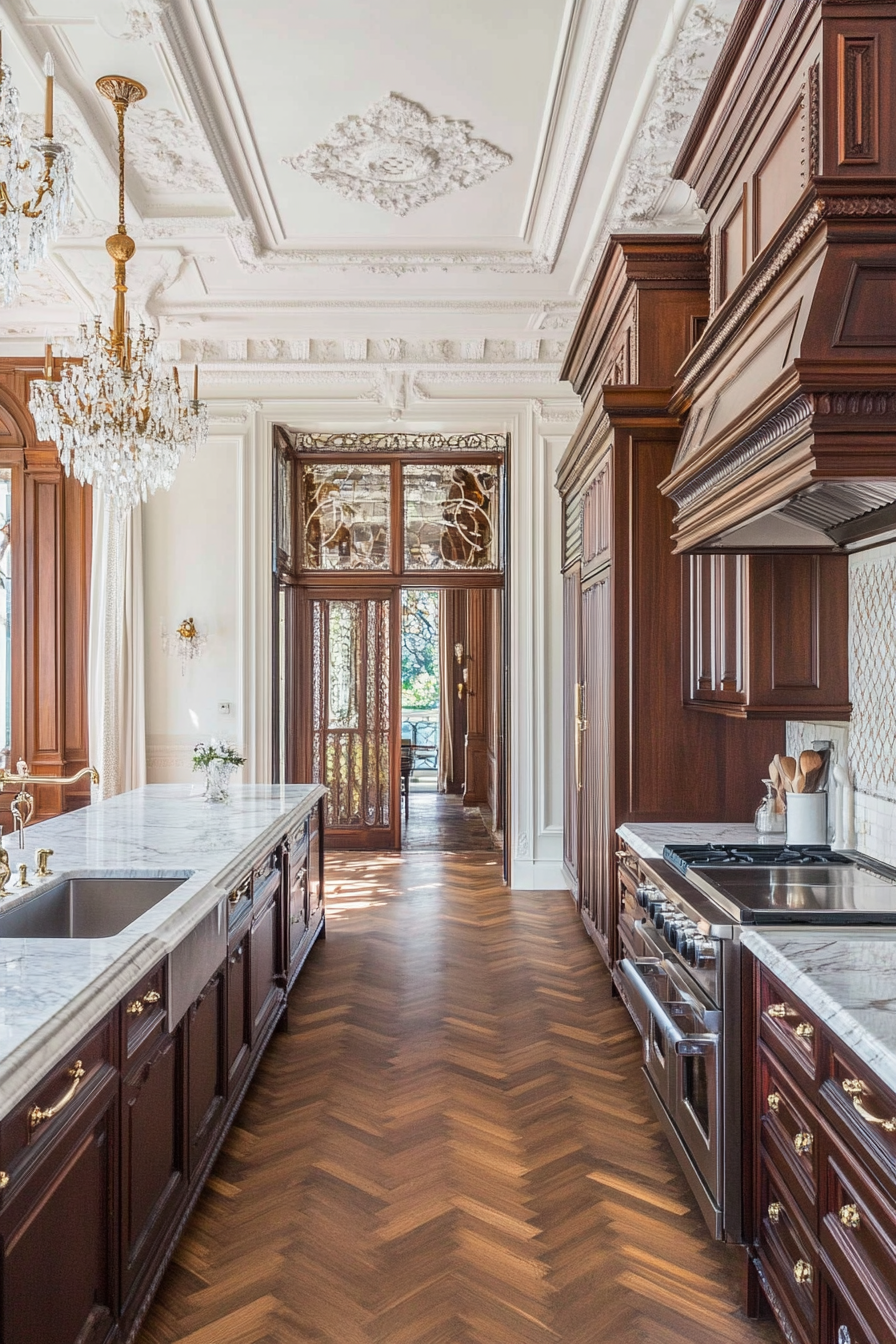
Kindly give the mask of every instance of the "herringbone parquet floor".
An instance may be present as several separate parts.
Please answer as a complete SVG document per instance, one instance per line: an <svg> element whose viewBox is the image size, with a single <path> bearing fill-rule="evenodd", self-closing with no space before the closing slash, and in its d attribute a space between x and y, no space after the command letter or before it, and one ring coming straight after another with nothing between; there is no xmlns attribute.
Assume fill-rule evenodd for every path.
<svg viewBox="0 0 896 1344"><path fill-rule="evenodd" d="M585 1344L758 1344L778 1339L771 1325L747 1322L738 1310L739 1274L730 1253L710 1241L648 1108L639 1074L639 1041L565 893L508 892L499 885L498 855L343 856L329 863L328 940L314 951L292 997L288 1033L275 1036L140 1335L140 1344Z"/></svg>

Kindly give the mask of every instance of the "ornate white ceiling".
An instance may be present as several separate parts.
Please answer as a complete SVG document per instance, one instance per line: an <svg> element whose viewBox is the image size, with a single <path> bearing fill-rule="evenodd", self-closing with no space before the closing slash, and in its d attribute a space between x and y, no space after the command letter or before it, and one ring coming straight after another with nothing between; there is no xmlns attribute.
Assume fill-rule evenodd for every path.
<svg viewBox="0 0 896 1344"><path fill-rule="evenodd" d="M396 409L429 383L502 381L546 388L556 381L567 337L608 228L698 229L702 226L688 192L668 178L672 161L736 7L736 0L453 0L447 5L409 5L406 0L303 0L301 7L263 0L7 0L1 7L5 54L35 126L42 104L41 62L46 49L56 58L58 127L74 151L78 215L44 272L28 277L16 306L0 311L0 345L21 354L109 300L111 274L103 243L115 220L115 143L112 111L93 89L97 76L116 71L143 81L150 96L129 114L129 217L139 252L129 272L131 305L152 315L172 358L202 360L206 378L224 385L355 382L361 394Z"/></svg>

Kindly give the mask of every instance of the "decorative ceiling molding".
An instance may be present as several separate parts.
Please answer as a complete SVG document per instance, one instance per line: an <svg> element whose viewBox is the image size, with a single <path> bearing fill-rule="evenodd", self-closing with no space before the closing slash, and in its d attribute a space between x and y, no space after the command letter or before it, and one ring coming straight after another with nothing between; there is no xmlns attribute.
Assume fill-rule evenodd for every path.
<svg viewBox="0 0 896 1344"><path fill-rule="evenodd" d="M170 191L226 195L227 188L220 170L213 157L207 139L198 124L186 122L174 112L164 107L146 108L138 105L133 111L128 128L128 145L129 161L145 185Z"/></svg>
<svg viewBox="0 0 896 1344"><path fill-rule="evenodd" d="M366 400L376 399L375 390L386 385L385 379L395 374L394 383L402 378L411 380L412 386L419 387L421 379L427 386L488 385L559 385L559 366L504 366L489 368L440 365L397 369L388 366L364 365L324 365L276 364L250 361L244 363L202 362L201 377L203 385L232 385L261 384L295 386L309 385L357 385L367 392ZM186 354L183 362L191 362Z"/></svg>
<svg viewBox="0 0 896 1344"><path fill-rule="evenodd" d="M169 345L178 345L186 362L239 362L269 366L277 364L308 365L318 368L345 367L361 364L400 364L419 368L452 368L469 366L503 368L508 367L559 370L566 348L565 340L531 339L462 339L430 338L410 339L390 337L316 338L288 339L281 338L215 339L189 337Z"/></svg>
<svg viewBox="0 0 896 1344"><path fill-rule="evenodd" d="M250 273L271 273L301 266L318 266L342 271L356 266L371 274L396 276L424 272L434 269L468 268L474 271L533 274L550 272L550 265L535 261L529 249L498 249L408 250L377 248L357 249L273 249L262 246L255 226L245 220L228 223L226 230L241 268Z"/></svg>
<svg viewBox="0 0 896 1344"><path fill-rule="evenodd" d="M672 170L677 154L730 27L736 6L732 0L698 0L690 6L666 55L657 62L653 90L622 171L621 177L583 272L578 290L582 295L589 285L611 232L630 231L700 232L706 223L690 187L673 179Z"/></svg>
<svg viewBox="0 0 896 1344"><path fill-rule="evenodd" d="M537 223L532 239L533 261L550 272L556 262L585 170L595 130L614 69L619 48L629 17L632 0L597 0L592 7L581 67L581 77L573 95L571 111L563 130L558 168L543 188L549 191L549 205L542 224Z"/></svg>
<svg viewBox="0 0 896 1344"><path fill-rule="evenodd" d="M444 195L480 184L495 172L513 162L510 156L483 139L473 138L471 123L443 116L433 117L419 104L393 92L360 115L351 115L336 124L324 139L299 155L282 157L281 162L312 177L320 185L348 199L365 202L402 217Z"/></svg>

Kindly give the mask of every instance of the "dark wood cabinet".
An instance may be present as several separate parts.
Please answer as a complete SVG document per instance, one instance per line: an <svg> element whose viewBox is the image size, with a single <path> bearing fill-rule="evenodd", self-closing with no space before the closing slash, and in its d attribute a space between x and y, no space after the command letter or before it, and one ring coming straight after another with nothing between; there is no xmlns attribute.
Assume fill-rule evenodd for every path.
<svg viewBox="0 0 896 1344"><path fill-rule="evenodd" d="M133 1337L226 1130L232 1122L252 1074L286 1005L286 912L291 902L282 882L282 845L234 886L228 906L229 953L178 1023L169 1021L167 960L148 971L114 1010L0 1121L0 1339L3 1344L117 1344ZM296 971L324 926L322 833L318 809L312 827L303 822L296 877L302 929Z"/></svg>
<svg viewBox="0 0 896 1344"><path fill-rule="evenodd" d="M707 261L702 242L694 238L635 235L611 238L572 338L564 373L585 401L584 414L559 467L557 483L563 502L565 774L564 861L585 925L608 963L616 959L619 895L614 860L617 827L626 822L748 821L752 817L770 759L785 746L783 722L740 723L734 718L697 714L684 705L682 694L683 636L682 560L671 553L672 507L659 488L671 467L681 433L680 421L668 412L672 381L708 309Z"/></svg>
<svg viewBox="0 0 896 1344"><path fill-rule="evenodd" d="M228 954L227 981L227 1058L228 1092L232 1097L239 1091L242 1078L249 1063L252 1040L251 1001L249 945L249 932L247 928L231 947Z"/></svg>
<svg viewBox="0 0 896 1344"><path fill-rule="evenodd" d="M187 1139L188 1164L190 1176L200 1170L218 1130L218 1123L225 1104L227 1092L227 1080L225 1064L227 996L225 967L222 966L212 977L188 1011L185 1021Z"/></svg>
<svg viewBox="0 0 896 1344"><path fill-rule="evenodd" d="M749 1278L761 1288L786 1337L802 1344L883 1344L896 1338L896 1133L886 1127L890 1117L896 1116L896 1098L797 997L760 963L752 961L754 1059L753 1066L751 1201L752 1234L749 1247Z"/></svg>
<svg viewBox="0 0 896 1344"><path fill-rule="evenodd" d="M278 872L274 881L269 879L267 893L263 889L254 905L249 938L252 1036L253 1046L265 1036L273 1014L282 1006L284 999L284 979L279 970L279 924L282 913L280 902L281 887Z"/></svg>
<svg viewBox="0 0 896 1344"><path fill-rule="evenodd" d="M171 1223L185 1189L187 1177L182 1128L182 1037L180 1033L166 1034L128 1071L121 1084L121 1296L126 1306L135 1288L139 1291L144 1287L143 1276L153 1263L161 1242L170 1232Z"/></svg>
<svg viewBox="0 0 896 1344"><path fill-rule="evenodd" d="M116 1336L116 1276L115 1215L117 1184L118 1076L110 1068L88 1094L76 1095L60 1113L58 1127L49 1146L21 1178L13 1168L0 1207L0 1242L2 1246L1 1337L5 1344L104 1344Z"/></svg>
<svg viewBox="0 0 896 1344"><path fill-rule="evenodd" d="M688 556L684 570L684 700L692 707L735 717L849 719L850 713L848 674L848 557L844 554L797 553L703 554Z"/></svg>

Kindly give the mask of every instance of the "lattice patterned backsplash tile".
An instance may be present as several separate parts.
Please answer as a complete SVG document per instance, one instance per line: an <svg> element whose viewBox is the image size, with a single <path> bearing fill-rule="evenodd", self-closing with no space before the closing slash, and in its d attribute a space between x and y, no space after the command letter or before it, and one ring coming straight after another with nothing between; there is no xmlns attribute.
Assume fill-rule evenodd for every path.
<svg viewBox="0 0 896 1344"><path fill-rule="evenodd" d="M875 560L852 564L850 572L850 688L853 710L849 738L849 758L856 788L865 793L896 801L896 554L887 554Z"/></svg>

